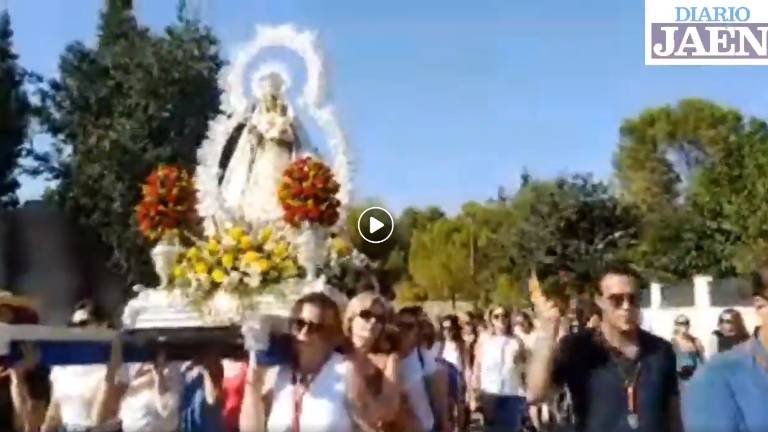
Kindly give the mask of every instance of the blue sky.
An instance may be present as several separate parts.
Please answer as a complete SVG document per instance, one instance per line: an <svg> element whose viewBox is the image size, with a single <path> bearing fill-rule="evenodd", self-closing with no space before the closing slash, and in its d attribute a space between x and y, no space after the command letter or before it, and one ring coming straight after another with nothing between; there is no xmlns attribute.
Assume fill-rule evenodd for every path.
<svg viewBox="0 0 768 432"><path fill-rule="evenodd" d="M748 114L768 117L768 98L764 90L768 72L758 67L646 67L643 63L643 1L603 0L528 2L504 0L398 0L376 1L344 0L208 0L203 9L203 20L215 30L228 57L232 47L253 37L255 24L279 24L289 22L318 30L331 70L329 86L354 150L357 165L356 188L357 197L377 197L397 212L408 205L438 204L453 212L465 201L493 196L498 186L514 187L524 166L537 176L589 171L608 179L620 122L647 107L674 102L684 97L703 97L741 109ZM59 53L73 39L94 43L100 0L5 0L12 15L17 48L24 66L49 76L55 74ZM175 17L176 0L136 0L140 21L159 30ZM40 182L25 180L21 195L24 199L37 196L43 188Z"/></svg>

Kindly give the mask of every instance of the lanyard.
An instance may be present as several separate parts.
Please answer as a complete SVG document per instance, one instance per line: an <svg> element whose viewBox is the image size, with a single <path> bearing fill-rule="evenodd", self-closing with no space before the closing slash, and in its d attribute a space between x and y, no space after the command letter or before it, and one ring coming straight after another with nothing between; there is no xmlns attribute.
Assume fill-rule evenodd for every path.
<svg viewBox="0 0 768 432"><path fill-rule="evenodd" d="M300 432L301 426L301 418L303 406L303 398L310 388L312 383L316 376L317 375L309 376L304 380L302 381L298 375L294 372L292 376L292 381L294 385L293 394L294 409L291 432Z"/></svg>

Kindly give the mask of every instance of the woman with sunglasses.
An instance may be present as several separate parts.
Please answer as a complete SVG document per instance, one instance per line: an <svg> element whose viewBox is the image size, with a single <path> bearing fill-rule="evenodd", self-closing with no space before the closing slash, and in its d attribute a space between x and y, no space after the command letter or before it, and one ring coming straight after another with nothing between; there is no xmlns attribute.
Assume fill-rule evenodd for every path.
<svg viewBox="0 0 768 432"><path fill-rule="evenodd" d="M710 355L716 353L721 353L729 350L739 344L749 339L750 335L746 329L742 316L736 309L729 308L722 311L718 319L718 327L713 333L708 345Z"/></svg>
<svg viewBox="0 0 768 432"><path fill-rule="evenodd" d="M690 333L690 322L687 316L681 314L675 318L674 325L674 334L672 340L673 347L675 350L677 362L677 372L678 376L682 381L686 381L692 377L694 373L704 361L704 352L703 347L700 341Z"/></svg>
<svg viewBox="0 0 768 432"><path fill-rule="evenodd" d="M500 305L495 305L488 309L487 317L490 332L478 341L474 372L473 383L480 393L482 410L485 423L491 430L505 430L518 431L522 426L522 421L527 409L524 389L521 377L521 370L524 366L526 350L523 343L512 331L510 310Z"/></svg>
<svg viewBox="0 0 768 432"><path fill-rule="evenodd" d="M397 348L388 340L385 327L388 307L385 299L372 292L364 292L352 298L346 308L343 326L344 333L350 346L348 356L354 366L351 392L353 396L355 410L354 415L357 428L362 431L376 431L389 429L385 425L393 420L398 411L400 399L400 388L398 380L400 363Z"/></svg>
<svg viewBox="0 0 768 432"><path fill-rule="evenodd" d="M341 318L338 306L330 297L322 293L310 293L295 301L290 314L292 352L287 363L279 366L274 381L267 383L265 377L268 367L259 363L256 354L252 353L248 372L240 421L240 432L282 432L286 431L309 432L351 432L353 428L347 384L351 366L343 355L336 352L343 338Z"/></svg>

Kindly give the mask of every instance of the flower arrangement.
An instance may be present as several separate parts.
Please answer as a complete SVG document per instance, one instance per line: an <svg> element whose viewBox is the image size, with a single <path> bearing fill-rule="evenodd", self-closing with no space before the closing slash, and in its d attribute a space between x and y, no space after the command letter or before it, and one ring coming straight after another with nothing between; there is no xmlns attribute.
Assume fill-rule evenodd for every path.
<svg viewBox="0 0 768 432"><path fill-rule="evenodd" d="M182 168L174 165L159 165L147 178L142 188L142 199L135 209L140 231L148 239L153 242L171 236L177 236L180 230L188 229L194 222L196 218L196 212L195 207L196 199L194 186L190 174Z"/></svg>
<svg viewBox="0 0 768 432"><path fill-rule="evenodd" d="M283 281L302 276L303 269L299 266L294 248L290 241L271 227L267 227L252 231L243 226L235 226L204 240L199 240L177 257L171 278L172 286L182 290L188 297L192 305L201 306L220 292L230 294L244 305L255 296L264 292Z"/></svg>
<svg viewBox="0 0 768 432"><path fill-rule="evenodd" d="M339 219L339 210L340 202L336 197L340 187L329 167L320 161L309 157L305 157L294 162L284 171L281 183L278 190L278 196L284 212L284 220L296 228L304 222L329 227L333 226Z"/></svg>

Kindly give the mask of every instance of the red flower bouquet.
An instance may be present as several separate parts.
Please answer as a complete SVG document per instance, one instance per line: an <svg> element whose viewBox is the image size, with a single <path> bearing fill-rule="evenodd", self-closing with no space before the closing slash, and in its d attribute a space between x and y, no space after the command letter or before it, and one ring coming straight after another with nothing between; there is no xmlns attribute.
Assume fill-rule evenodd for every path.
<svg viewBox="0 0 768 432"><path fill-rule="evenodd" d="M195 203L196 199L195 191L190 174L181 167L170 165L159 165L148 177L142 189L142 200L136 208L136 213L142 234L151 241L156 241L168 235L178 234L178 231L187 228L192 224L196 217Z"/></svg>
<svg viewBox="0 0 768 432"><path fill-rule="evenodd" d="M322 162L310 157L306 157L292 163L283 173L282 180L278 190L278 196L284 212L284 220L293 226L298 226L304 222L329 227L334 225L339 220L339 211L340 201L335 197L339 190L339 185L329 167Z"/></svg>

